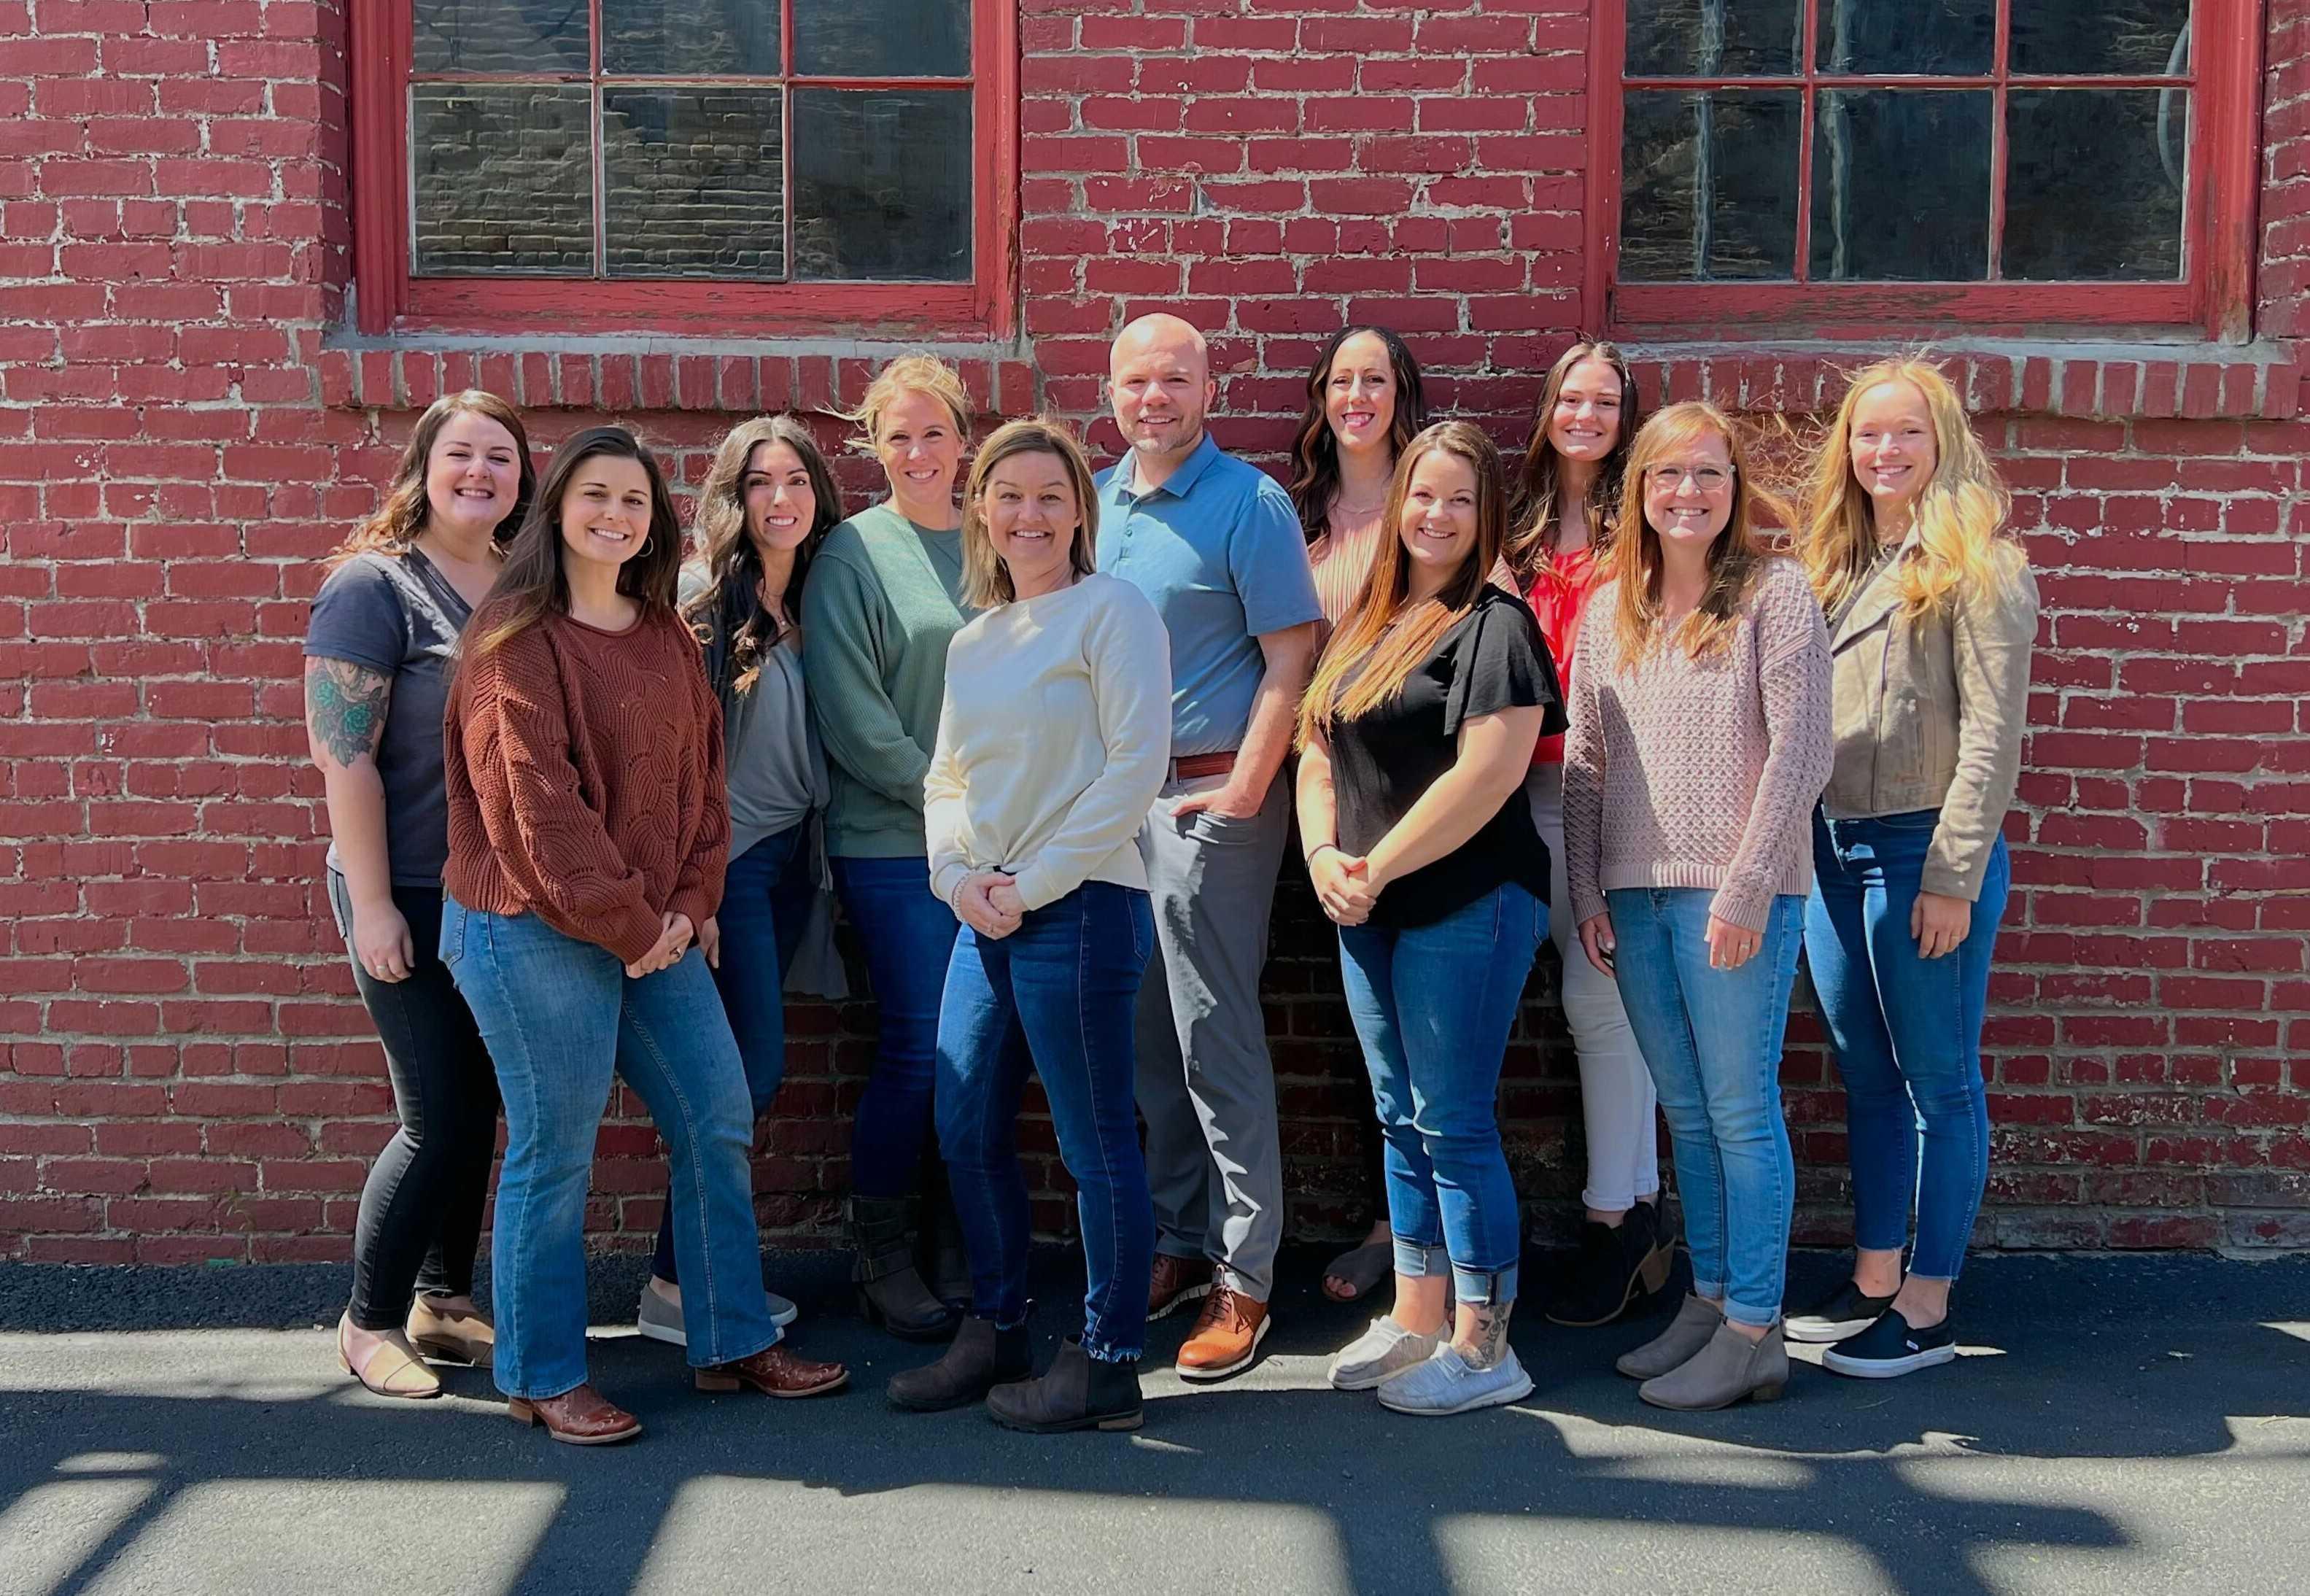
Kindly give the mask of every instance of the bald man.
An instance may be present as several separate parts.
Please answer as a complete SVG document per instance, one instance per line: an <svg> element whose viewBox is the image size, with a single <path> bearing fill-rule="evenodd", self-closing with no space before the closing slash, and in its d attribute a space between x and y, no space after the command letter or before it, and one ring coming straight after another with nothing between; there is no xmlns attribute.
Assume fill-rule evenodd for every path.
<svg viewBox="0 0 2310 1596"><path fill-rule="evenodd" d="M1203 425L1215 394L1203 335L1177 317L1153 314L1129 324L1111 349L1110 400L1129 453L1099 476L1099 567L1142 588L1169 629L1173 678L1172 766L1142 835L1157 935L1137 1014L1138 1103L1148 1126L1148 1164L1159 1232L1150 1291L1150 1321L1200 1297L1204 1307L1175 1366L1186 1379L1220 1379L1249 1366L1268 1328L1267 1305L1282 1224L1281 1159L1273 1081L1259 992L1273 892L1287 838L1288 785L1278 781L1314 653L1320 610L1298 517L1287 493L1270 477L1220 450Z"/></svg>

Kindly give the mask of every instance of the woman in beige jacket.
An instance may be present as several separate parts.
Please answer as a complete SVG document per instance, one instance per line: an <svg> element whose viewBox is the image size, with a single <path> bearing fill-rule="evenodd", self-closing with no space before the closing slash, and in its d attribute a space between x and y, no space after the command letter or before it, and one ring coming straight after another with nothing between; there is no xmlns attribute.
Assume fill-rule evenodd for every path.
<svg viewBox="0 0 2310 1596"><path fill-rule="evenodd" d="M1855 374L1819 456L1801 551L1828 620L1836 762L1814 823L1815 883L1808 905L1804 945L1846 1092L1856 1249L1854 1276L1786 1327L1789 1340L1835 1343L1822 1360L1834 1372L1871 1378L1905 1375L1955 1357L1949 1304L1986 1182L1989 1128L1979 1053L1992 955L2010 880L2002 828L2018 778L2037 599L2021 548L2005 529L2010 500L1949 382L1930 363L1885 361ZM1901 1265L1915 1198L1915 1240L1906 1280Z"/></svg>

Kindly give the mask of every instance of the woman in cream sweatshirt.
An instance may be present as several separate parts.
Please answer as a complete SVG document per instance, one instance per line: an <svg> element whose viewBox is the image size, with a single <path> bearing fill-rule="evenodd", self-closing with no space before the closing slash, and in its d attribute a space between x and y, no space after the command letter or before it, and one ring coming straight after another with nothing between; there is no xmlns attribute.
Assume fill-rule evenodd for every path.
<svg viewBox="0 0 2310 1596"><path fill-rule="evenodd" d="M949 967L938 1027L934 1097L940 1141L973 1271L972 1310L942 1359L892 1380L890 1395L899 1407L933 1411L986 1399L996 1421L1030 1431L1135 1428L1142 1419L1138 1377L1153 1244L1151 1203L1134 1118L1133 1016L1154 932L1137 837L1167 771L1170 724L1168 637L1154 608L1132 585L1094 571L1097 501L1081 446L1057 425L1029 420L1000 428L979 451L964 499L965 603L982 611L951 643L935 747L924 788L931 887L964 924ZM1042 1079L1063 1159L1075 1181L1089 1273L1082 1337L1067 1342L1045 1376L1031 1380L1026 1319L1030 1206L1014 1142L1020 1094L1030 1068Z"/></svg>

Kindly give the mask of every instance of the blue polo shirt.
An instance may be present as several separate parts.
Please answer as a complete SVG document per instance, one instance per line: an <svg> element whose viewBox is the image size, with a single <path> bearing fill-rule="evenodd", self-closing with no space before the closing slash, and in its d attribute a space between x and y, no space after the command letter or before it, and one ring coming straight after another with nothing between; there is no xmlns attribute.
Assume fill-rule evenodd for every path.
<svg viewBox="0 0 2310 1596"><path fill-rule="evenodd" d="M1151 601L1169 630L1173 676L1173 758L1229 751L1241 746L1265 666L1256 637L1319 620L1321 612L1297 513L1287 492L1268 475L1221 451L1207 431L1196 448L1161 487L1134 495L1131 455L1099 474L1098 568L1133 584Z"/></svg>

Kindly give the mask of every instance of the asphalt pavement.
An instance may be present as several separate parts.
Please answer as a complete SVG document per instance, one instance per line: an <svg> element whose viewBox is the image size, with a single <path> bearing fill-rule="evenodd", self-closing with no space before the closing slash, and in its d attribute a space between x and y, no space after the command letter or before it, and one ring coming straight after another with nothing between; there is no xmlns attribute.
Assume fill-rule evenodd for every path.
<svg viewBox="0 0 2310 1596"><path fill-rule="evenodd" d="M890 1374L935 1355L885 1339L852 1315L838 1254L771 1254L770 1282L803 1304L795 1346L851 1364L849 1392L805 1402L692 1393L677 1354L630 1331L640 1259L597 1259L592 1283L595 1381L648 1427L630 1446L569 1449L508 1421L483 1375L452 1370L445 1400L396 1403L366 1394L337 1369L330 1340L345 1272L318 1266L110 1271L0 1264L0 1596L596 1593L1172 1592L1473 1592L2181 1593L2310 1592L2310 1259L1986 1256L1971 1264L1960 1300L1961 1361L1900 1381L1861 1383L1801 1367L1781 1403L1689 1417L1646 1409L1610 1364L1663 1319L1570 1332L1524 1313L1513 1337L1537 1389L1516 1406L1449 1420L1408 1418L1323 1385L1324 1362L1369 1312L1322 1300L1315 1252L1290 1258L1264 1357L1249 1375L1215 1387L1189 1387L1168 1373L1185 1316L1151 1327L1146 1426L1135 1435L1029 1437L999 1430L977 1410L903 1416L881 1398ZM1043 1350L1074 1323L1080 1266L1056 1249L1038 1262ZM1835 1258L1798 1259L1793 1300L1834 1278Z"/></svg>

